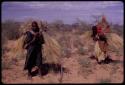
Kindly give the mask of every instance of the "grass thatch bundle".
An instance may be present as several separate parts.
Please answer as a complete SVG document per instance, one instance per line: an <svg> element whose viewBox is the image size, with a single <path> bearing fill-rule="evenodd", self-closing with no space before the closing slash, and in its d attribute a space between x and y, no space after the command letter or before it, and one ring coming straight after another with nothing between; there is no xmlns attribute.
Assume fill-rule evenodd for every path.
<svg viewBox="0 0 125 85"><path fill-rule="evenodd" d="M118 34L114 33L111 33L107 35L108 43L108 44L116 49L122 49L123 47L123 40Z"/></svg>
<svg viewBox="0 0 125 85"><path fill-rule="evenodd" d="M20 38L15 41L15 46L12 50L14 51L12 52L18 52L16 51L20 52L23 52L24 50L22 46L23 46L24 38L25 40L25 35L21 36Z"/></svg>
<svg viewBox="0 0 125 85"><path fill-rule="evenodd" d="M45 43L43 47L43 56L45 59L44 63L45 62L50 63L58 63L61 61L58 59L62 59L60 58L62 54L61 53L61 47L59 43L53 38L47 34L48 33L43 32L44 40L45 38Z"/></svg>
<svg viewBox="0 0 125 85"><path fill-rule="evenodd" d="M15 59L20 58L23 56L24 56L25 50L25 49L22 48L23 42L25 38L25 36L21 36L20 38L14 41L8 41L8 43L6 45L9 50L9 52L7 54L12 58L17 58Z"/></svg>

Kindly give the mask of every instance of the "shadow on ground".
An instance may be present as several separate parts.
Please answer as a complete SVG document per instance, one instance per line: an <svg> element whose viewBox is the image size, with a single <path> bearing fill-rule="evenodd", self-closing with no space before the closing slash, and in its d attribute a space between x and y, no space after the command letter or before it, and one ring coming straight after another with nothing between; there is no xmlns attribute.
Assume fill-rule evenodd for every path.
<svg viewBox="0 0 125 85"><path fill-rule="evenodd" d="M41 74L42 72L42 76L48 75L47 74L51 71L53 71L55 73L60 73L62 70L62 72L66 72L66 68L62 67L60 66L62 65L56 64L52 64L44 63L42 66L41 72L42 70ZM38 74L38 69L32 72L32 76L37 76Z"/></svg>
<svg viewBox="0 0 125 85"><path fill-rule="evenodd" d="M98 64L103 64L116 63L123 63L123 61L119 60L114 60L110 57L112 56L108 56L107 58L100 63ZM91 56L88 58L95 60L97 60L95 56Z"/></svg>

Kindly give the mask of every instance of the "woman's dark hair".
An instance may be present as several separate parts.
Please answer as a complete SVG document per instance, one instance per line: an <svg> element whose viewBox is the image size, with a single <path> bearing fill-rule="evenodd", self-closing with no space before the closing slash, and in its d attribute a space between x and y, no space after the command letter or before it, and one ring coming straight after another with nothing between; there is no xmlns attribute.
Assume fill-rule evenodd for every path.
<svg viewBox="0 0 125 85"><path fill-rule="evenodd" d="M98 27L94 26L92 28L92 37L95 37L97 33L97 28Z"/></svg>
<svg viewBox="0 0 125 85"><path fill-rule="evenodd" d="M34 27L38 29L32 29L37 32L39 31L39 27L37 22L35 21L33 21L31 25L32 25L32 28L34 28Z"/></svg>
<svg viewBox="0 0 125 85"><path fill-rule="evenodd" d="M38 25L36 21L33 21L32 23L32 27L34 27L34 24L38 29Z"/></svg>

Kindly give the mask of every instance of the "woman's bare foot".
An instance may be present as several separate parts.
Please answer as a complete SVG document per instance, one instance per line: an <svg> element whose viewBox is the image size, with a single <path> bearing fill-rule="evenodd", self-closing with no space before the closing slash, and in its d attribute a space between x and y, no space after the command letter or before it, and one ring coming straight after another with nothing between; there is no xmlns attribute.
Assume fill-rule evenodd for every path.
<svg viewBox="0 0 125 85"><path fill-rule="evenodd" d="M32 75L30 74L29 73L27 79L30 80L32 80Z"/></svg>

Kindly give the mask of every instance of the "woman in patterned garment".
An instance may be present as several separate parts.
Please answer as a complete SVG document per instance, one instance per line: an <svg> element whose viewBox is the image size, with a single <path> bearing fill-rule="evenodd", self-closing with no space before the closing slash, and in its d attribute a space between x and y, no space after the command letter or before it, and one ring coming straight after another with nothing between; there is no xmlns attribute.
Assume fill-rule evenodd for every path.
<svg viewBox="0 0 125 85"><path fill-rule="evenodd" d="M103 55L97 56L97 61L98 63L102 63L102 61L104 61L108 56L107 55L107 51L108 45L107 40L106 33L110 32L109 26L104 16L102 17L102 21L98 23L96 27L97 27L97 32L96 37L98 40L99 47L102 52L102 54L105 54Z"/></svg>

